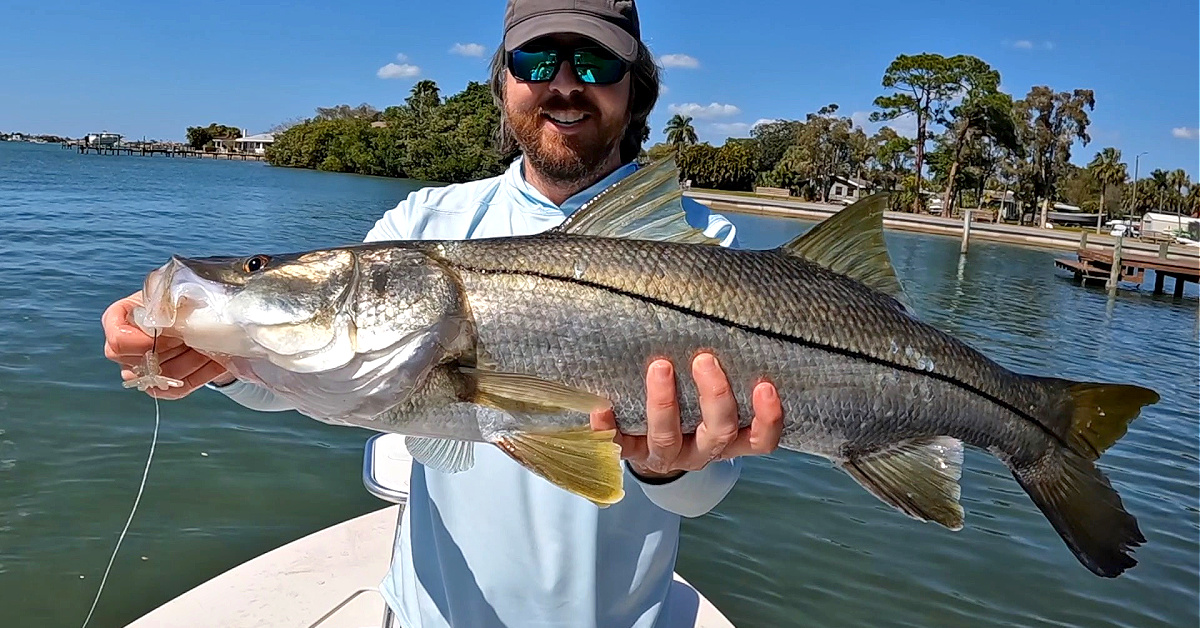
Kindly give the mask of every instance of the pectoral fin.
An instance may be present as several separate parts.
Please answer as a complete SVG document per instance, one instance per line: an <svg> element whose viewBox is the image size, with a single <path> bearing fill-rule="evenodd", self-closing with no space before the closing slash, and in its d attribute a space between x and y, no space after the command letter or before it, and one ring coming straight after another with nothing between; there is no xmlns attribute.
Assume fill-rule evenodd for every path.
<svg viewBox="0 0 1200 628"><path fill-rule="evenodd" d="M959 503L961 468L963 457L963 443L946 435L905 441L865 454L851 457L840 464L857 482L878 498L910 516L921 521L934 521L952 530L960 530L963 525L963 509Z"/></svg>
<svg viewBox="0 0 1200 628"><path fill-rule="evenodd" d="M413 459L430 468L446 473L456 473L470 469L474 464L474 443L468 441L410 436L405 436L405 445Z"/></svg>
<svg viewBox="0 0 1200 628"><path fill-rule="evenodd" d="M620 461L620 446L613 442L615 430L595 431L585 427L552 432L501 432L487 437L512 458L541 477L565 490L588 499L600 507L606 507L623 499L623 471Z"/></svg>
<svg viewBox="0 0 1200 628"><path fill-rule="evenodd" d="M564 410L570 410L586 413L611 408L611 401L581 389L523 374L498 372L462 367L459 371L473 383L475 390L472 402L511 412L554 413Z"/></svg>

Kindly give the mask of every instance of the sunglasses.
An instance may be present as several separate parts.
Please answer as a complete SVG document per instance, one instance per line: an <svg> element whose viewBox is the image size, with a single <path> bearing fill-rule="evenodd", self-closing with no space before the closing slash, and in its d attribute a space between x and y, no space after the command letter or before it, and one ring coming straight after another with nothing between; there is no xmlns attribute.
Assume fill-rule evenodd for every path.
<svg viewBox="0 0 1200 628"><path fill-rule="evenodd" d="M583 84L607 85L618 82L629 69L629 64L602 47L596 46L585 46L564 49L535 45L517 49L507 53L507 64L510 71L518 81L539 83L551 81L556 75L564 59L569 60L574 73Z"/></svg>

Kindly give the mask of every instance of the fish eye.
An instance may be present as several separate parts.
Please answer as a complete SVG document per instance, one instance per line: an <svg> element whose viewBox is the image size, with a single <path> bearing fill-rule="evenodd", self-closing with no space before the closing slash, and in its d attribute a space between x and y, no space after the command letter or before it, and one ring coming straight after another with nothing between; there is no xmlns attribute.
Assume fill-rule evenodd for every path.
<svg viewBox="0 0 1200 628"><path fill-rule="evenodd" d="M265 255L256 255L246 260L244 267L245 272L252 273L259 271L266 266L269 261L269 257Z"/></svg>

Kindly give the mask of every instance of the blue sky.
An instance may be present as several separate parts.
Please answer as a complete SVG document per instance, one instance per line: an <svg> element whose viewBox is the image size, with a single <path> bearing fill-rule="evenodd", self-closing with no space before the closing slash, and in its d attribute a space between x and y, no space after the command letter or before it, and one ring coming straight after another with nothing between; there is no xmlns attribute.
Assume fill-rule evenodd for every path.
<svg viewBox="0 0 1200 628"><path fill-rule="evenodd" d="M1198 8L1195 0L1140 2L926 2L817 3L747 0L735 2L645 0L640 7L645 40L665 66L666 91L651 118L653 142L663 140L662 128L674 110L692 114L701 139L719 144L728 136L747 136L749 126L761 119L799 118L831 102L873 131L878 125L865 122L887 64L899 53L972 54L1001 71L1003 89L1020 98L1034 85L1045 84L1057 90L1095 89L1090 145L1075 148L1073 161L1083 164L1105 145L1120 148L1128 162L1142 150L1141 170L1184 168L1198 178ZM311 115L315 107L367 102L380 108L401 102L417 79L433 78L447 94L486 77L487 60L500 38L503 1L383 2L360 1L273 3L210 0L185 3L116 0L100 3L10 0L0 5L0 130L71 135L107 130L135 138L183 139L185 126L218 122L261 132L283 120Z"/></svg>

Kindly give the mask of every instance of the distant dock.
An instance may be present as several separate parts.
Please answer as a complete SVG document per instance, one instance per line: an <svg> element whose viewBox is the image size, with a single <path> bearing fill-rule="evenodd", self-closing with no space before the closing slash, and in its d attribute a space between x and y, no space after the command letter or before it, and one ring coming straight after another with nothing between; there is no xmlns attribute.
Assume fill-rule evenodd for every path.
<svg viewBox="0 0 1200 628"><path fill-rule="evenodd" d="M265 161L265 155L255 153L204 151L174 146L136 145L87 145L78 142L62 143L62 148L77 148L80 154L147 156L161 155L168 157L239 160L246 161Z"/></svg>
<svg viewBox="0 0 1200 628"><path fill-rule="evenodd" d="M1103 283L1114 289L1117 283L1134 283L1140 285L1144 282L1146 270L1153 270L1155 277L1153 294L1164 293L1165 280L1171 277L1173 284L1173 297L1182 298L1186 284L1190 282L1200 284L1200 261L1194 258L1170 258L1168 242L1161 243L1158 257L1126 253L1120 247L1109 250L1088 249L1086 231L1076 253L1076 259L1058 258L1053 261L1056 267L1073 273L1074 280L1085 286L1090 281Z"/></svg>

